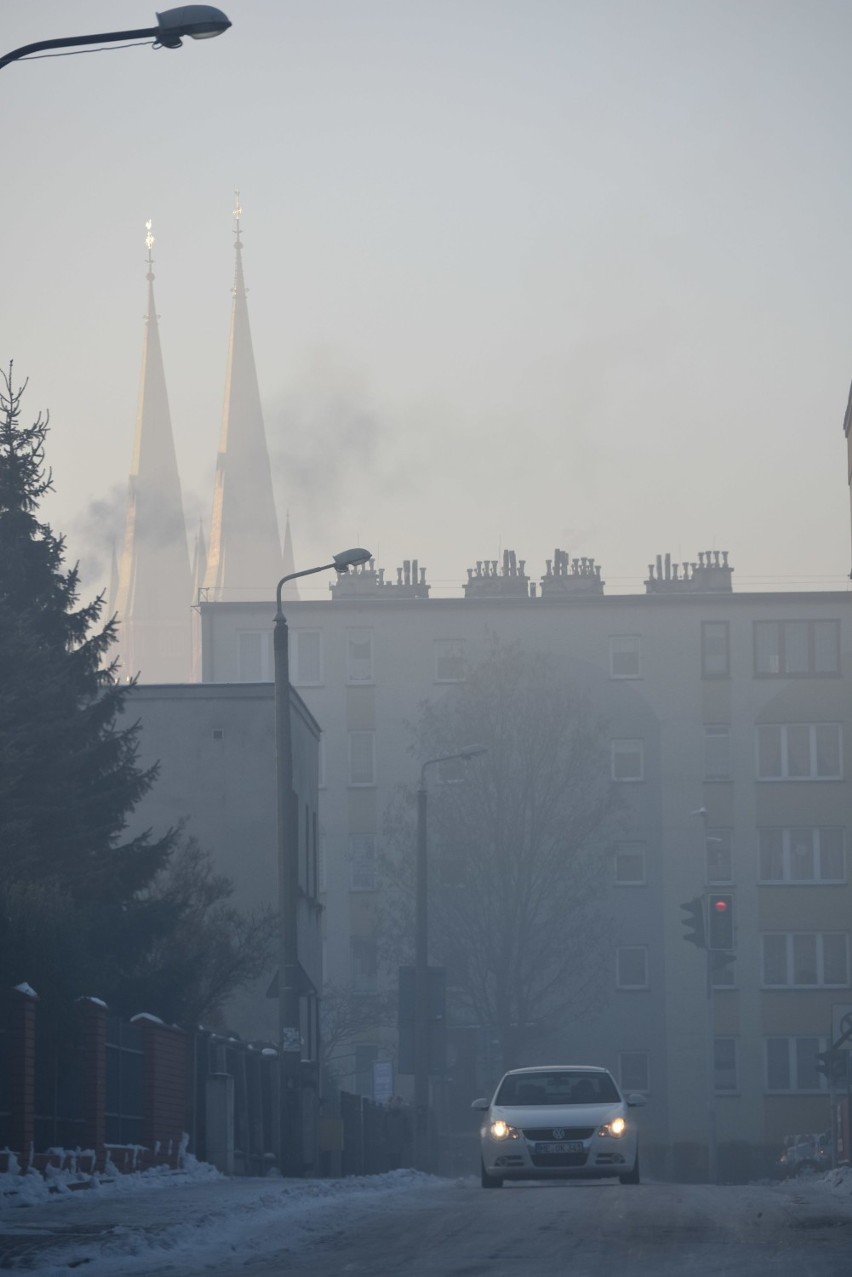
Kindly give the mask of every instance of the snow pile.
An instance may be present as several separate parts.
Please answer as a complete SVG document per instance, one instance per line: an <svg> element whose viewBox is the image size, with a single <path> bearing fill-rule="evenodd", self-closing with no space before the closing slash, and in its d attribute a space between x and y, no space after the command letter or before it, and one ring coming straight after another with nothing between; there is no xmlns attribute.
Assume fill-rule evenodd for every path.
<svg viewBox="0 0 852 1277"><path fill-rule="evenodd" d="M57 1165L47 1164L43 1174L32 1168L24 1174L14 1153L7 1149L0 1151L8 1160L8 1170L0 1174L0 1207L30 1207L43 1202L74 1194L74 1190L100 1189L121 1195L223 1178L215 1168L199 1161L192 1154L184 1154L178 1171L164 1166L126 1174L119 1173L108 1157L104 1171L90 1172L83 1169L81 1164L94 1155L85 1151L49 1150Z"/></svg>
<svg viewBox="0 0 852 1277"><path fill-rule="evenodd" d="M852 1196L852 1166L843 1166L827 1172L821 1176L815 1181L841 1196Z"/></svg>
<svg viewBox="0 0 852 1277"><path fill-rule="evenodd" d="M158 1273L180 1273L182 1277L203 1273L233 1257L241 1267L253 1260L280 1259L314 1241L342 1235L351 1224L374 1214L411 1206L412 1191L447 1182L414 1170L399 1170L380 1175L332 1180L234 1179L188 1189L168 1199L148 1202L137 1196L130 1211L107 1227L98 1238L67 1242L39 1253L33 1268L43 1276L58 1277L83 1264L88 1277L113 1277L117 1274ZM74 1211L75 1222L84 1223L87 1211ZM144 1177L124 1176L124 1181ZM90 1200L90 1194L74 1194Z"/></svg>

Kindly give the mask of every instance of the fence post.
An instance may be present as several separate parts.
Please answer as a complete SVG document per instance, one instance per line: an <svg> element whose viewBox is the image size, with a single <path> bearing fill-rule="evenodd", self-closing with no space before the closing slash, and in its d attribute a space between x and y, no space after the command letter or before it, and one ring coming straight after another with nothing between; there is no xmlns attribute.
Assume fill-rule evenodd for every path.
<svg viewBox="0 0 852 1277"><path fill-rule="evenodd" d="M206 1081L206 1158L222 1173L229 1176L234 1175L234 1078L230 1073L208 1074Z"/></svg>
<svg viewBox="0 0 852 1277"><path fill-rule="evenodd" d="M92 1171L105 1164L106 1123L106 1045L108 1008L100 1000L85 996L77 1002L81 1022L82 1082L82 1112L85 1125L85 1142L94 1151L95 1159Z"/></svg>
<svg viewBox="0 0 852 1277"><path fill-rule="evenodd" d="M25 984L10 989L7 1002L9 1090L11 1111L9 1124L10 1148L19 1153L20 1168L25 1171L30 1163L35 1137L35 1037L37 994Z"/></svg>
<svg viewBox="0 0 852 1277"><path fill-rule="evenodd" d="M160 1150L157 1160L175 1165L185 1125L186 1113L186 1067L187 1045L185 1032L174 1026L169 1026L146 1012L132 1017L131 1023L141 1023L143 1035L143 1093L144 1141L154 1155L159 1144Z"/></svg>

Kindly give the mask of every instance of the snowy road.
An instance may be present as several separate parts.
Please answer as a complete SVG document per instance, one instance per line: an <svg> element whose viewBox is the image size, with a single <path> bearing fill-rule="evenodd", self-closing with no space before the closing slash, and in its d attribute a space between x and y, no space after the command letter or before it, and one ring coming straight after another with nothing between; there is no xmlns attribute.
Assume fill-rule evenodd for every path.
<svg viewBox="0 0 852 1277"><path fill-rule="evenodd" d="M507 1187L497 1193L483 1193L476 1180L420 1190L414 1210L398 1209L392 1216L371 1219L301 1255L250 1266L230 1265L223 1270L231 1277L449 1277L614 1277L724 1277L835 1277L852 1272L852 1206L829 1201L821 1194L767 1188L722 1188L649 1185L627 1189L611 1184L555 1184Z"/></svg>
<svg viewBox="0 0 852 1277"><path fill-rule="evenodd" d="M818 1181L772 1186L718 1187L657 1184L623 1187L615 1183L510 1185L497 1192L483 1192L477 1178L441 1180L410 1171L365 1179L336 1181L212 1180L201 1183L170 1184L139 1193L104 1188L1 1213L2 1269L56 1277L81 1271L92 1277L198 1277L478 1277L721 1277L843 1277L852 1271L852 1173L838 1173L836 1186Z"/></svg>

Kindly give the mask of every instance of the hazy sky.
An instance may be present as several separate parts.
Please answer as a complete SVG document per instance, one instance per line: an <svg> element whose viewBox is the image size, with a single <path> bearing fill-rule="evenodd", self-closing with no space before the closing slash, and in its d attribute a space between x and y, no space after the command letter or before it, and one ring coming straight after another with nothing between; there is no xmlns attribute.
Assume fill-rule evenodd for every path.
<svg viewBox="0 0 852 1277"><path fill-rule="evenodd" d="M849 588L850 532L842 422L852 366L852 4L834 0L221 0L234 27L222 37L171 51L138 47L12 64L0 72L5 180L0 359L28 379L27 413L49 407L55 491L44 512L84 564L87 585L101 585L113 532L121 527L137 400L145 301L145 219L153 219L157 309L188 521L208 520L222 407L233 263L232 190L240 189L251 324L280 514L290 508L297 566L314 565L350 543L367 544L390 574L404 558L418 557L437 593L458 593L468 566L513 548L536 579L556 546L600 561L609 592L637 591L656 553L692 559L701 548L729 549L736 589ZM3 0L2 52L39 39L153 25L155 0Z"/></svg>

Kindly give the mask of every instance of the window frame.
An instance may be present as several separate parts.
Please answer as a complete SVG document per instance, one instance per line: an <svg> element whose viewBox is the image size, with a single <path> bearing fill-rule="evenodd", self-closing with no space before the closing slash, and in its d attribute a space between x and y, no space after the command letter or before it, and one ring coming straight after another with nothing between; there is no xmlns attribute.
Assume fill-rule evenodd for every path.
<svg viewBox="0 0 852 1277"><path fill-rule="evenodd" d="M609 636L609 678L616 680L634 680L643 678L642 645L642 636L638 634L614 634ZM635 656L635 671L625 672L618 672L615 667L617 656ZM632 649L626 648L621 652L615 651L615 643L632 640L635 645Z"/></svg>
<svg viewBox="0 0 852 1277"><path fill-rule="evenodd" d="M833 989L845 989L850 987L849 970L849 933L840 931L815 932L811 931L780 931L773 930L761 932L761 988L766 989L791 989L796 990ZM795 940L802 937L813 937L815 941L815 956L817 979L812 982L799 983L794 981L796 960L795 949ZM845 979L841 982L825 981L825 939L842 937L844 941L845 955ZM767 981L767 960L766 943L768 939L783 937L785 941L785 968L786 980L780 983Z"/></svg>
<svg viewBox="0 0 852 1277"><path fill-rule="evenodd" d="M740 1093L739 1041L736 1036L729 1035L714 1035L713 1044L713 1087L715 1095L735 1095ZM723 1071L726 1067L733 1069L733 1086L719 1086L719 1079L720 1067L717 1056L717 1049L720 1043L729 1043L732 1048L733 1062L728 1066L722 1066Z"/></svg>
<svg viewBox="0 0 852 1277"><path fill-rule="evenodd" d="M705 840L705 876L706 882L709 886L730 885L734 883L734 856L733 829L729 827L715 827L706 829ZM711 877L710 855L721 846L726 850L729 864L729 872L727 876Z"/></svg>
<svg viewBox="0 0 852 1277"><path fill-rule="evenodd" d="M758 884L762 886L791 886L798 887L835 885L848 883L846 836L845 827L837 825L818 826L760 826L757 831L758 837ZM815 871L814 876L809 878L795 877L793 873L793 859L792 834L810 832ZM838 877L822 874L823 854L822 833L839 833L842 870L842 876ZM781 858L782 876L778 878L764 876L763 842L762 835L781 835Z"/></svg>
<svg viewBox="0 0 852 1277"><path fill-rule="evenodd" d="M729 679L731 675L730 621L712 621L706 620L701 622L701 673L702 679L712 680L717 679ZM711 669L709 634L713 628L724 632L724 669Z"/></svg>
<svg viewBox="0 0 852 1277"><path fill-rule="evenodd" d="M324 682L324 666L323 633L321 628L314 626L288 628L289 638L288 660L291 685L298 687L309 687L322 686ZM316 656L317 678L307 678L303 676L303 655L301 650L304 638L310 636L316 636L317 642L317 651Z"/></svg>
<svg viewBox="0 0 852 1277"><path fill-rule="evenodd" d="M271 682L273 677L272 650L272 630L254 629L241 629L236 630L236 644L237 682L246 683ZM257 660L258 677L245 677L244 668L243 640L248 638L257 639L258 643Z"/></svg>
<svg viewBox="0 0 852 1277"><path fill-rule="evenodd" d="M614 783L635 784L645 782L644 751L644 738L616 738L611 741L611 778ZM628 751L623 746L634 746L638 747L635 751L638 757L638 775L616 776L616 755L627 757Z"/></svg>
<svg viewBox="0 0 852 1277"><path fill-rule="evenodd" d="M815 1043L814 1057L827 1049L827 1038L810 1034L794 1034L792 1035L768 1035L764 1037L764 1093L777 1095L790 1094L822 1094L828 1089L827 1079L815 1069L817 1087L804 1087L799 1084L798 1043ZM790 1085L783 1087L770 1087L769 1071L770 1042L787 1042L787 1075Z"/></svg>
<svg viewBox="0 0 852 1277"><path fill-rule="evenodd" d="M374 684L375 680L374 654L374 632L372 627L366 626L348 627L346 631L346 679L347 685L365 686ZM353 672L353 663L352 644L356 635L367 636L369 647L369 673L363 677L357 677Z"/></svg>
<svg viewBox="0 0 852 1277"><path fill-rule="evenodd" d="M703 758L704 782L709 783L729 782L732 778L733 771L732 767L731 730L730 724L714 724L708 723L703 725ZM711 740L725 741L726 764L724 772L712 770L709 764L709 754L708 745Z"/></svg>
<svg viewBox="0 0 852 1277"><path fill-rule="evenodd" d="M842 722L814 722L810 723L756 723L755 728L755 777L759 783L821 783L842 781L844 777L844 747ZM796 728L808 728L808 745L810 772L806 775L790 775L790 755L791 751L790 730ZM815 769L819 762L818 730L827 728L835 728L838 765L837 773L819 773ZM780 762L780 774L761 774L762 749L761 734L776 731L780 733L778 753Z"/></svg>
<svg viewBox="0 0 852 1277"><path fill-rule="evenodd" d="M647 886L647 844L640 840L622 840L613 846L613 885L617 887L627 887L631 888ZM619 854L640 856L641 862L641 878L619 878L618 869ZM632 852L626 849L633 849Z"/></svg>
<svg viewBox="0 0 852 1277"><path fill-rule="evenodd" d="M465 642L462 637L433 638L433 654L434 682L442 684L452 684L464 682L466 678ZM458 652L455 658L459 663L460 673L454 677L442 675L440 671L440 663L443 657L440 649L442 645L446 646L451 644L457 646Z"/></svg>
<svg viewBox="0 0 852 1277"><path fill-rule="evenodd" d="M647 945L619 945L616 949L616 989L626 991L641 991L650 989L649 951ZM626 983L622 977L622 956L628 953L639 953L643 954L644 978L642 983Z"/></svg>
<svg viewBox="0 0 852 1277"><path fill-rule="evenodd" d="M376 734L374 730L359 729L348 731L348 787L363 788L376 786L376 757L375 740ZM370 740L370 779L358 780L354 779L354 761L353 754L356 738Z"/></svg>
<svg viewBox="0 0 852 1277"><path fill-rule="evenodd" d="M836 678L841 676L840 622L838 618L805 618L763 619L753 621L753 676L759 679ZM788 632L794 626L806 626L807 669L788 669L787 652L793 645ZM834 668L827 670L817 670L817 626L832 626L835 662ZM760 651L759 635L773 627L777 632L778 670L758 668Z"/></svg>

